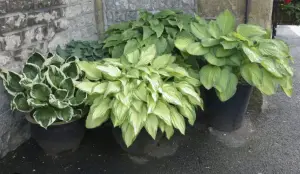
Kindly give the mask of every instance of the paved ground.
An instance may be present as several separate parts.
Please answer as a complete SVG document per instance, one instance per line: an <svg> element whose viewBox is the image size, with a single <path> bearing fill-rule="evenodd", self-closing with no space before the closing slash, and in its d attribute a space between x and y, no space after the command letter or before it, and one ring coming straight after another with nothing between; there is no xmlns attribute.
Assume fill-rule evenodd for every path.
<svg viewBox="0 0 300 174"><path fill-rule="evenodd" d="M198 125L196 128L190 129L186 136L173 140L178 146L177 152L173 156L150 161L143 165L134 164L115 142L109 129L100 129L89 132L85 138L79 150L75 153L67 153L57 157L46 156L42 151L32 140L26 143L18 149L0 161L0 174L7 174L15 173L24 174L36 173L41 174L102 174L104 173L113 174L197 174L201 173L210 174L300 174L300 61L300 28L290 27L285 26L278 29L278 37L287 41L292 47L291 51L295 59L295 75L294 86L295 90L292 98L288 98L281 92L274 96L265 98L265 101L263 113L258 115L252 112L248 116L247 121L243 129L230 135L212 131L203 131Z"/></svg>

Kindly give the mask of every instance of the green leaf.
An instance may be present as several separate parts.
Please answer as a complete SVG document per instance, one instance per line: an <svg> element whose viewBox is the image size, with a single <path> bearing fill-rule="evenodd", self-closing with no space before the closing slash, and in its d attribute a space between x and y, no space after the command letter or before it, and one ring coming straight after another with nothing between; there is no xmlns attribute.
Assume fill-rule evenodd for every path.
<svg viewBox="0 0 300 174"><path fill-rule="evenodd" d="M241 66L241 63L243 58L241 54L237 53L235 54L234 54L230 56L228 62L227 60L227 64L230 60L230 66Z"/></svg>
<svg viewBox="0 0 300 174"><path fill-rule="evenodd" d="M53 54L52 56L46 59L43 65L43 67L48 67L50 65L60 67L60 65L66 60L64 59L58 55L57 54Z"/></svg>
<svg viewBox="0 0 300 174"><path fill-rule="evenodd" d="M35 112L33 113L33 117L38 124L43 127L46 128L56 121L57 115L57 114L53 108L48 106L48 107L37 108Z"/></svg>
<svg viewBox="0 0 300 174"><path fill-rule="evenodd" d="M36 52L34 54L29 57L26 63L27 64L32 64L36 65L40 68L42 68L43 64L45 61L45 57L42 55Z"/></svg>
<svg viewBox="0 0 300 174"><path fill-rule="evenodd" d="M129 109L128 114L128 119L131 126L133 127L135 136L137 136L142 128L143 128L145 122L147 118L147 112L146 108L143 109L142 107L138 109L143 110L140 112L138 112L134 109L133 108Z"/></svg>
<svg viewBox="0 0 300 174"><path fill-rule="evenodd" d="M187 77L189 77L189 74L185 68L178 66L180 65L175 64L171 64L167 66L165 70L169 73L170 73L170 75L180 78Z"/></svg>
<svg viewBox="0 0 300 174"><path fill-rule="evenodd" d="M3 80L3 84L8 93L14 96L16 93L23 92L24 90L24 89L20 84L19 82L21 81L21 76L18 74L14 72L8 71L6 74L6 76L7 78Z"/></svg>
<svg viewBox="0 0 300 174"><path fill-rule="evenodd" d="M139 100L147 102L147 91L145 82L142 82L137 88L134 92L134 94Z"/></svg>
<svg viewBox="0 0 300 174"><path fill-rule="evenodd" d="M23 69L23 73L25 77L32 80L36 80L39 77L40 73L41 70L40 70L39 66L38 66L34 64L29 63L25 64Z"/></svg>
<svg viewBox="0 0 300 174"><path fill-rule="evenodd" d="M113 122L114 126L115 127L119 126L123 124L125 120L127 120L128 113L129 107L128 107L118 100L115 100L113 104L112 111L115 118L115 121Z"/></svg>
<svg viewBox="0 0 300 174"><path fill-rule="evenodd" d="M170 54L164 54L164 55L156 57L153 61L152 65L155 69L159 69L167 67L167 66L175 61L175 57Z"/></svg>
<svg viewBox="0 0 300 174"><path fill-rule="evenodd" d="M128 61L129 62L135 64L139 61L140 57L140 52L137 48L136 50L132 52L125 55Z"/></svg>
<svg viewBox="0 0 300 174"><path fill-rule="evenodd" d="M167 139L169 139L170 141L170 139L174 134L174 130L172 126L165 125L165 130Z"/></svg>
<svg viewBox="0 0 300 174"><path fill-rule="evenodd" d="M81 105L86 101L87 97L87 93L84 92L80 90L77 90L74 96L75 97L73 97L69 100L69 104L72 106L79 106Z"/></svg>
<svg viewBox="0 0 300 174"><path fill-rule="evenodd" d="M71 78L67 78L65 79L60 83L59 88L61 89L65 89L67 92L68 93L67 98L72 97L75 91L75 89L74 84Z"/></svg>
<svg viewBox="0 0 300 174"><path fill-rule="evenodd" d="M186 127L184 117L178 112L176 108L171 106L170 109L171 115L171 119L173 126L181 132L181 134L185 135L185 131Z"/></svg>
<svg viewBox="0 0 300 174"><path fill-rule="evenodd" d="M262 82L260 86L258 86L258 88L263 94L268 95L272 95L276 93L276 86L277 86L275 82L274 77L272 77L272 75L267 71L263 69L262 72L263 76L262 77Z"/></svg>
<svg viewBox="0 0 300 174"><path fill-rule="evenodd" d="M183 104L182 108L181 106L178 107L180 112L183 116L187 118L190 125L194 125L196 119L196 115L195 108L188 102L189 101L184 98L182 98L182 102Z"/></svg>
<svg viewBox="0 0 300 174"><path fill-rule="evenodd" d="M277 64L274 59L267 57L263 57L262 62L261 60L261 65L268 71L273 75L280 78L283 77L282 75L277 68Z"/></svg>
<svg viewBox="0 0 300 174"><path fill-rule="evenodd" d="M143 26L143 40L144 40L150 37L154 32L149 26Z"/></svg>
<svg viewBox="0 0 300 174"><path fill-rule="evenodd" d="M157 133L159 123L158 118L153 114L149 114L147 117L147 119L145 123L145 128L146 130L149 134L155 141Z"/></svg>
<svg viewBox="0 0 300 174"><path fill-rule="evenodd" d="M263 76L261 68L257 65L259 64L250 63L248 64L246 64L241 67L241 74L245 81L251 85L258 87L262 84Z"/></svg>
<svg viewBox="0 0 300 174"><path fill-rule="evenodd" d="M76 63L77 62L70 62L63 64L60 69L61 69L61 70L66 76L71 78L75 80L77 80L78 79L80 74L80 70Z"/></svg>
<svg viewBox="0 0 300 174"><path fill-rule="evenodd" d="M108 37L103 41L106 43L110 41L114 41L122 39L122 35L120 34L111 34L113 35L109 35L109 37Z"/></svg>
<svg viewBox="0 0 300 174"><path fill-rule="evenodd" d="M157 41L155 45L156 45L157 55L161 55L164 54L167 48L168 44L167 40L163 37L160 37Z"/></svg>
<svg viewBox="0 0 300 174"><path fill-rule="evenodd" d="M139 79L140 75L139 70L137 69L132 69L128 71L126 77L131 78L135 78Z"/></svg>
<svg viewBox="0 0 300 174"><path fill-rule="evenodd" d="M151 30L152 28L153 32L154 30L157 36L157 38L161 37L162 34L164 30L164 25L161 23L156 24L154 21L153 23L151 19L149 22L151 26Z"/></svg>
<svg viewBox="0 0 300 174"><path fill-rule="evenodd" d="M35 99L42 101L48 101L49 97L51 93L51 89L46 85L41 83L38 83L33 85L30 91L30 96L34 98Z"/></svg>
<svg viewBox="0 0 300 174"><path fill-rule="evenodd" d="M211 38L207 38L209 39L205 39L201 41L202 46L205 47L212 47L220 44L220 40Z"/></svg>
<svg viewBox="0 0 300 174"><path fill-rule="evenodd" d="M261 27L256 25L246 24L240 24L237 28L237 32L243 36L247 38L255 37L260 36L258 37L266 35L268 33Z"/></svg>
<svg viewBox="0 0 300 174"><path fill-rule="evenodd" d="M174 28L170 27L165 27L165 29L168 35L170 35L173 39L177 37L176 36L178 32L178 30Z"/></svg>
<svg viewBox="0 0 300 174"><path fill-rule="evenodd" d="M123 55L125 46L125 44L120 44L114 47L113 48L112 53L112 57L115 58L119 58Z"/></svg>
<svg viewBox="0 0 300 174"><path fill-rule="evenodd" d="M187 51L189 54L199 56L207 54L209 51L209 49L202 46L200 42L195 42L193 43L192 43L188 46Z"/></svg>
<svg viewBox="0 0 300 174"><path fill-rule="evenodd" d="M212 53L210 52L205 55L204 56L205 59L212 65L218 66L222 66L226 65L227 61L227 59L225 58L218 58Z"/></svg>
<svg viewBox="0 0 300 174"><path fill-rule="evenodd" d="M172 85L168 84L164 84L162 87L162 88L160 92L162 94L162 98L167 102L175 105L182 106L181 100L182 96L180 92Z"/></svg>
<svg viewBox="0 0 300 174"><path fill-rule="evenodd" d="M212 20L211 22L210 20L208 27L208 31L212 37L216 38L214 39L219 39L222 33L221 32L218 26L217 22Z"/></svg>
<svg viewBox="0 0 300 174"><path fill-rule="evenodd" d="M216 47L213 49L216 56L217 57L227 57L232 55L237 52L235 51L237 50L233 49L227 50L222 47L223 46L220 46Z"/></svg>
<svg viewBox="0 0 300 174"><path fill-rule="evenodd" d="M194 14L195 18L200 25L206 25L207 23L207 21L196 14Z"/></svg>
<svg viewBox="0 0 300 174"><path fill-rule="evenodd" d="M209 90L215 85L219 78L221 74L221 69L219 67L210 65L205 65L207 66L202 67L200 71L200 80L202 84L203 84L205 88Z"/></svg>
<svg viewBox="0 0 300 174"><path fill-rule="evenodd" d="M166 124L161 120L159 120L159 127L162 133L166 132L165 131Z"/></svg>
<svg viewBox="0 0 300 174"><path fill-rule="evenodd" d="M65 89L58 89L54 92L54 96L58 99L61 100L65 100L66 99L68 95L68 91Z"/></svg>
<svg viewBox="0 0 300 174"><path fill-rule="evenodd" d="M80 69L80 70L84 72L86 77L91 80L99 80L102 76L101 72L96 68L97 66L98 65L92 62L82 61L78 61L80 62L76 62Z"/></svg>
<svg viewBox="0 0 300 174"><path fill-rule="evenodd" d="M103 94L104 94L107 88L108 82L104 82L96 84L93 86L92 93Z"/></svg>
<svg viewBox="0 0 300 174"><path fill-rule="evenodd" d="M235 20L236 20L234 16L229 10L226 10L218 16L216 20L216 22L218 25L218 26L222 32L223 35L226 35L233 31L234 31L236 23L235 24Z"/></svg>
<svg viewBox="0 0 300 174"><path fill-rule="evenodd" d="M96 99L95 99L90 109L88 116L87 115L86 126L89 130L90 129L100 126L106 121L108 120L109 116L109 111L111 108L111 100L108 98L104 98L100 97Z"/></svg>
<svg viewBox="0 0 300 174"><path fill-rule="evenodd" d="M182 32L180 32L177 36L175 42L175 44L176 48L177 48L182 51L186 51L186 50L190 44L194 42L194 38L188 33L184 31Z"/></svg>
<svg viewBox="0 0 300 174"><path fill-rule="evenodd" d="M202 109L203 107L203 102L201 98L200 99L200 94L199 94L195 91L194 87L187 82L181 81L183 82L176 83L176 86L182 94L187 96L192 104L197 105L199 105Z"/></svg>
<svg viewBox="0 0 300 174"><path fill-rule="evenodd" d="M23 87L27 89L31 89L32 85L33 85L33 81L32 80L27 78L24 78L20 80L19 84Z"/></svg>
<svg viewBox="0 0 300 174"><path fill-rule="evenodd" d="M287 49L283 46L281 41L270 39L269 39L262 42L259 45L259 50L263 55L267 56L271 56L275 57L279 59L283 59L289 57L289 50Z"/></svg>
<svg viewBox="0 0 300 174"><path fill-rule="evenodd" d="M239 46L239 42L235 41L222 41L221 43L223 47L223 48L227 50L227 49L230 50L238 47Z"/></svg>
<svg viewBox="0 0 300 174"><path fill-rule="evenodd" d="M110 94L114 94L120 92L121 88L121 83L118 81L109 81L107 87L107 88L104 94L104 97L108 96Z"/></svg>
<svg viewBox="0 0 300 174"><path fill-rule="evenodd" d="M106 78L110 78L113 79L117 78L121 76L121 72L119 68L114 66L108 65L97 65L96 68L100 70L106 77Z"/></svg>
<svg viewBox="0 0 300 174"><path fill-rule="evenodd" d="M152 74L149 78L149 76L146 77L147 82L148 80L153 90L156 91L159 89L162 83L162 80L160 76L156 74Z"/></svg>
<svg viewBox="0 0 300 174"><path fill-rule="evenodd" d="M172 125L171 120L170 111L167 105L163 102L159 100L157 101L159 102L157 102L154 110L153 111L154 114L156 115L165 122L165 124L172 126L170 125Z"/></svg>
<svg viewBox="0 0 300 174"><path fill-rule="evenodd" d="M136 138L136 136L135 136L133 127L129 124L128 123L124 124L123 122L121 129L122 127L122 136L125 143L127 147L130 147Z"/></svg>
<svg viewBox="0 0 300 174"><path fill-rule="evenodd" d="M211 36L207 30L207 27L204 25L198 24L200 23L193 22L190 24L191 30L191 31L198 39L202 40L210 38Z"/></svg>
<svg viewBox="0 0 300 174"><path fill-rule="evenodd" d="M293 89L293 81L292 77L286 77L280 80L280 84L283 90L286 94L287 96L292 97Z"/></svg>
<svg viewBox="0 0 300 174"><path fill-rule="evenodd" d="M71 121L74 115L74 111L72 107L69 106L63 109L58 109L56 110L57 116L58 119L63 121L67 122Z"/></svg>
<svg viewBox="0 0 300 174"><path fill-rule="evenodd" d="M28 105L34 108L36 108L48 106L48 103L47 102L43 102L36 99L31 98L27 99L27 101Z"/></svg>
<svg viewBox="0 0 300 174"><path fill-rule="evenodd" d="M149 46L147 46L141 50L141 54L139 62L138 61L137 66L147 65L147 64L151 63L154 58L155 58L156 54L156 46L153 44Z"/></svg>
<svg viewBox="0 0 300 174"><path fill-rule="evenodd" d="M59 88L60 83L67 77L61 72L61 70L59 68L53 65L50 65L45 75L46 75L47 82L53 87L55 88Z"/></svg>
<svg viewBox="0 0 300 174"><path fill-rule="evenodd" d="M231 72L229 69L225 68L221 71L221 75L218 81L215 86L215 87L218 91L217 90L217 94L220 100L224 102L231 98L236 92L237 89L238 79L235 74L231 73Z"/></svg>
<svg viewBox="0 0 300 174"><path fill-rule="evenodd" d="M128 40L127 43L124 48L124 53L125 55L131 53L137 49L138 49L139 44L137 40L135 39L131 39L133 40Z"/></svg>
<svg viewBox="0 0 300 174"><path fill-rule="evenodd" d="M166 10L163 10L159 12L154 15L155 18L165 18L169 16L171 16L177 14L173 11L168 9L164 9Z"/></svg>
<svg viewBox="0 0 300 174"><path fill-rule="evenodd" d="M242 46L243 51L251 62L260 63L262 58L262 57L259 53L257 49L254 47L249 47L244 44Z"/></svg>
<svg viewBox="0 0 300 174"><path fill-rule="evenodd" d="M12 108L16 108L18 111L25 112L29 112L33 109L32 108L29 104L28 105L27 98L24 94L25 93L17 93L13 99L12 104Z"/></svg>
<svg viewBox="0 0 300 174"><path fill-rule="evenodd" d="M49 101L50 105L56 108L62 109L68 107L69 104L66 102L62 101L58 99L52 94L50 94Z"/></svg>
<svg viewBox="0 0 300 174"><path fill-rule="evenodd" d="M138 37L140 35L139 31L138 31L134 29L129 29L125 30L122 34L122 36L124 41L127 40Z"/></svg>

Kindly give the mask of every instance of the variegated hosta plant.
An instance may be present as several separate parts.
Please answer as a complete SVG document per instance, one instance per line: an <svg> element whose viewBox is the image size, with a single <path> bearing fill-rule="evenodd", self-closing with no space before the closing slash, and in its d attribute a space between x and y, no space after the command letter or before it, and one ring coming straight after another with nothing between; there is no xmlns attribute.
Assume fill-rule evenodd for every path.
<svg viewBox="0 0 300 174"><path fill-rule="evenodd" d="M87 80L80 82L75 86L89 94L91 105L90 111L86 121L86 128L94 128L99 126L109 119L110 119L115 127L121 127L123 138L127 146L130 146L144 127L154 140L158 130L166 134L166 138L171 138L174 132L174 128L178 129L183 135L185 132L185 118L192 126L196 118L196 106L204 106L198 90L200 85L199 81L195 75L191 70L174 63L176 58L170 54L165 54L160 56L156 56L156 49L154 44L140 49L136 49L117 59L110 58L95 62L78 62L80 69L86 73Z"/></svg>
<svg viewBox="0 0 300 174"><path fill-rule="evenodd" d="M76 63L75 64L75 59L70 58L68 63L65 60L57 55L48 54L51 55L47 58L38 53L34 53L28 60L20 74L11 71L1 70L1 78L2 76L4 86L8 93L14 97L11 103L11 108L22 112L31 113L35 121L42 127L46 128L56 121L61 121L68 122L77 117L81 117L82 115L83 104L87 97L86 93L78 89L77 91L73 83L74 80L80 80L81 72Z"/></svg>
<svg viewBox="0 0 300 174"><path fill-rule="evenodd" d="M221 101L226 101L232 97L236 92L238 83L247 83L256 87L264 94L269 95L275 94L279 85L288 96L292 96L292 82L293 70L290 65L293 60L289 52L289 47L283 41L276 39L272 39L269 33L261 27L255 25L245 24L241 24L236 29L236 20L232 13L227 10L218 16L216 20L207 21L196 16L197 22L191 22L190 27L190 31L184 31L179 34L175 42L175 46L183 52L191 55L198 56L200 60L204 61L206 65L200 69L200 80L202 85L207 89L215 88L218 96Z"/></svg>

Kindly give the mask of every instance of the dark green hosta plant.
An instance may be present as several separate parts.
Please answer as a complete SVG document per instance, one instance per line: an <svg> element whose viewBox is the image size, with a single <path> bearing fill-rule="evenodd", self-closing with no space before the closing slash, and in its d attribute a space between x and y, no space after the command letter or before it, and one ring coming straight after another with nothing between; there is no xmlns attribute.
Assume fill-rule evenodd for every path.
<svg viewBox="0 0 300 174"><path fill-rule="evenodd" d="M56 47L56 53L61 57L66 59L73 56L76 57L80 58L82 60L87 60L91 61L98 60L102 59L102 58L107 56L108 53L107 52L104 48L103 50L103 43L99 41L75 41L73 40L65 46L65 49L62 49L60 45Z"/></svg>
<svg viewBox="0 0 300 174"><path fill-rule="evenodd" d="M174 132L174 128L178 129L183 135L185 132L185 117L192 126L196 119L196 106L204 106L198 90L200 85L199 81L192 71L179 65L174 63L176 58L170 54L165 54L157 57L155 44L141 49L136 49L122 57L117 59L111 58L96 62L88 62L82 61L77 63L83 72L87 75L87 80L80 82L76 85L79 89L88 93L90 98L89 101L91 105L90 111L86 121L86 128L94 128L100 126L106 121L110 119L115 127L121 127L123 138L127 146L130 146L144 127L154 140L159 129L166 134L167 138L171 138Z"/></svg>
<svg viewBox="0 0 300 174"><path fill-rule="evenodd" d="M189 23L193 20L192 16L178 11L164 10L160 12L155 14L145 11L140 11L139 17L136 21L124 22L110 26L107 31L108 37L104 41L104 48L108 48L111 57L116 58L128 53L138 47L147 46L154 44L156 45L157 53L159 55L171 53L174 49L174 40L179 32L183 30L189 30Z"/></svg>
<svg viewBox="0 0 300 174"><path fill-rule="evenodd" d="M221 101L225 101L231 98L236 93L238 83L247 83L256 87L264 94L271 95L275 93L279 85L288 96L292 96L292 82L293 70L290 65L292 58L289 53L289 47L283 41L276 39L272 39L269 33L261 27L253 25L241 24L236 28L235 17L227 10L218 16L215 21L207 21L203 20L198 17L198 22L191 22L190 27L190 31L183 31L177 37L175 43L176 47L186 54L197 56L199 59L207 64L200 69L200 80L206 89L215 88L218 96Z"/></svg>
<svg viewBox="0 0 300 174"><path fill-rule="evenodd" d="M39 125L46 128L56 121L62 120L60 121L68 122L77 117L81 117L82 115L83 104L87 97L86 93L76 89L73 83L74 80L80 80L81 72L75 61L65 62L65 60L57 55L50 54L50 57L46 58L38 53L34 53L27 61L21 73L18 73L9 71L1 70L1 76L3 80L3 84L8 93L14 97L11 103L11 108L23 112L27 112L32 114L32 116Z"/></svg>

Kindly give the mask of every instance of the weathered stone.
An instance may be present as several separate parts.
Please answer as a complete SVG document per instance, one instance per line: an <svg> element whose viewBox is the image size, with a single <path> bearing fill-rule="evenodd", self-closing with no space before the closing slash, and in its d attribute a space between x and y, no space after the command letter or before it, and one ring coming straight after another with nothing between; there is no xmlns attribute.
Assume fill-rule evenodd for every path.
<svg viewBox="0 0 300 174"><path fill-rule="evenodd" d="M73 5L75 6L71 6L66 8L66 17L69 18L70 18L80 15L82 11L81 5Z"/></svg>
<svg viewBox="0 0 300 174"><path fill-rule="evenodd" d="M16 15L2 18L0 20L0 33L4 33L19 29L25 28L27 25L27 15L23 13L17 13Z"/></svg>
<svg viewBox="0 0 300 174"><path fill-rule="evenodd" d="M89 0L86 2L82 2L82 12L85 13L92 12L94 9L94 4L93 0Z"/></svg>
<svg viewBox="0 0 300 174"><path fill-rule="evenodd" d="M54 21L54 20L58 19L62 17L64 17L64 9L62 8L58 8L60 9L55 9L44 12L37 12L29 13L28 18L28 25L31 26L39 24L47 24Z"/></svg>
<svg viewBox="0 0 300 174"><path fill-rule="evenodd" d="M6 1L0 1L0 14L5 14L7 12L6 5Z"/></svg>
<svg viewBox="0 0 300 174"><path fill-rule="evenodd" d="M33 0L9 0L8 2L7 11L10 12L15 12L29 10L34 8L34 5Z"/></svg>

